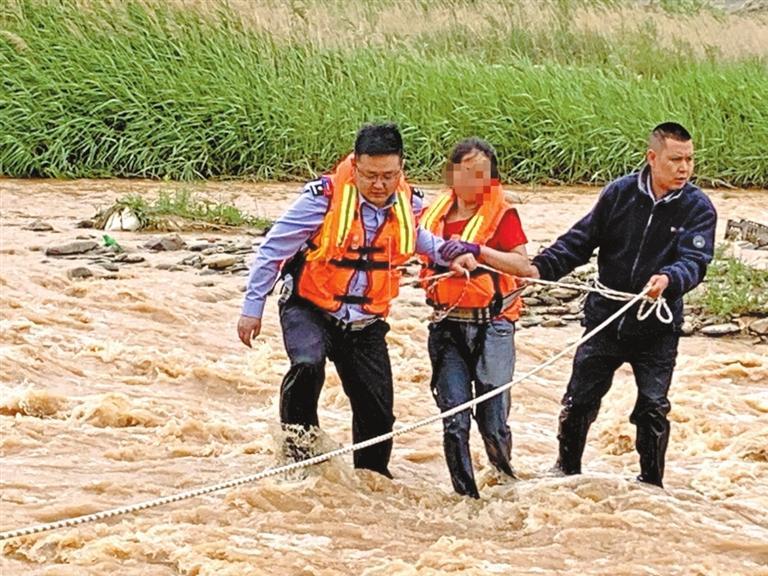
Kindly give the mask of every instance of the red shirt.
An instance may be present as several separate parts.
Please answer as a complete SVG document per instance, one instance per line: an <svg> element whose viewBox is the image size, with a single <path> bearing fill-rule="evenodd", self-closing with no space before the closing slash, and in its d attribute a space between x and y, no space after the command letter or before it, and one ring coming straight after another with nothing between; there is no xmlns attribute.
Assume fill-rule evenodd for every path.
<svg viewBox="0 0 768 576"><path fill-rule="evenodd" d="M486 244L489 247L504 252L508 252L516 247L527 243L527 238L523 230L519 216L516 209L510 208L503 216L494 234ZM444 226L443 237L448 240L455 235L460 235L469 221L469 219L450 222L445 222Z"/></svg>

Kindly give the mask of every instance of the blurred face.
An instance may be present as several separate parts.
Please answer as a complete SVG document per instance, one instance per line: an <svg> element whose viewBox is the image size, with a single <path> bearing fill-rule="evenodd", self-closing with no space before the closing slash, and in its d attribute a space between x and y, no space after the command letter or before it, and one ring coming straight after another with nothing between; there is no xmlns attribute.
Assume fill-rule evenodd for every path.
<svg viewBox="0 0 768 576"><path fill-rule="evenodd" d="M465 154L459 163L449 164L448 169L448 182L458 197L470 204L481 204L483 200L483 194L491 188L491 164L490 159L477 149Z"/></svg>
<svg viewBox="0 0 768 576"><path fill-rule="evenodd" d="M378 207L383 207L396 190L402 173L402 159L398 154L372 156L365 154L353 157L354 176L356 187L366 200Z"/></svg>
<svg viewBox="0 0 768 576"><path fill-rule="evenodd" d="M682 188L692 175L694 166L693 149L692 141L683 142L666 137L659 146L650 148L647 153L647 161L651 168L652 180L655 186L664 194L670 191Z"/></svg>

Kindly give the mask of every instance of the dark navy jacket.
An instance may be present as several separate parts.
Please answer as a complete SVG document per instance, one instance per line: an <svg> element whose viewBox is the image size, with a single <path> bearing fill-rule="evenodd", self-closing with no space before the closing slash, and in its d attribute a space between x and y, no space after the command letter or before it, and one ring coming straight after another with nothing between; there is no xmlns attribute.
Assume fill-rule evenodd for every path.
<svg viewBox="0 0 768 576"><path fill-rule="evenodd" d="M636 319L637 306L632 308L618 321L612 324L619 336L644 335L680 329L683 317L682 296L700 283L713 256L717 214L709 198L698 188L690 183L656 202L649 190L649 166L641 171L615 180L604 189L592 210L533 260L543 280L557 280L578 266L586 263L597 247L599 280L605 285L616 290L639 293L655 273L669 276L669 287L663 292L675 319L671 326L662 324L654 315L641 322ZM585 304L585 326L591 329L626 303L607 299L595 293L590 293Z"/></svg>

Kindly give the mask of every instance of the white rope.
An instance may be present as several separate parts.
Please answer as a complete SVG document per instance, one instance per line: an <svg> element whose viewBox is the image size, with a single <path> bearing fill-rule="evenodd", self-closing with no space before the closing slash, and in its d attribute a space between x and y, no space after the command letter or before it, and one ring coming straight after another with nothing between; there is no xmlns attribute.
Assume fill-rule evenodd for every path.
<svg viewBox="0 0 768 576"><path fill-rule="evenodd" d="M548 360L502 386L446 411L395 429L391 432L354 444L336 449L301 461L266 469L258 473L156 499L85 515L8 531L0 532L0 541L31 535L106 519L168 504L248 484L259 480L324 462L332 458L362 449L388 440L416 429L455 415L503 392L547 367L576 347L590 339L639 301L645 297L648 287L642 292L636 295L622 307L596 327L582 336L579 340L567 346Z"/></svg>
<svg viewBox="0 0 768 576"><path fill-rule="evenodd" d="M478 264L478 267L492 272L516 278L525 282L573 289L586 292L595 292L609 299L617 301L629 301L636 297L636 294L615 290L604 285L595 276L593 280L594 286L577 283L568 283L523 277L518 277L484 264ZM655 313L657 319L663 324L671 324L673 320L673 315L665 298L661 295L655 299L645 296L641 301L637 313L637 319L642 322ZM647 293L647 288L643 293Z"/></svg>

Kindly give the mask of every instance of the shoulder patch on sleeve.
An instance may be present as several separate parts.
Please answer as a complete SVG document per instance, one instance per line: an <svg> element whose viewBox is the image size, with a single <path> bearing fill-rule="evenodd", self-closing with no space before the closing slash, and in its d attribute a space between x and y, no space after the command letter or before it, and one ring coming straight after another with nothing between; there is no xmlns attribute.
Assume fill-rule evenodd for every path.
<svg viewBox="0 0 768 576"><path fill-rule="evenodd" d="M411 190L412 194L418 197L423 199L424 197L424 191L420 188L413 186L411 186Z"/></svg>
<svg viewBox="0 0 768 576"><path fill-rule="evenodd" d="M309 193L315 196L324 196L325 192L324 186L322 178L317 179L309 182L304 186L303 193Z"/></svg>

